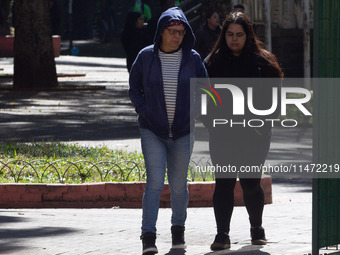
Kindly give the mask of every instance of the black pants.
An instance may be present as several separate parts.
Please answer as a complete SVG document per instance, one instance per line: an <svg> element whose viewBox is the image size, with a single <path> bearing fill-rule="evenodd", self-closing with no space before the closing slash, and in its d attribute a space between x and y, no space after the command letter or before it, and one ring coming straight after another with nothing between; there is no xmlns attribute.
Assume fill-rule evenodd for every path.
<svg viewBox="0 0 340 255"><path fill-rule="evenodd" d="M214 166L233 166L238 170L245 166L261 166L264 162L269 151L270 137L269 139L255 144L232 144L216 142L210 141L209 145L212 162ZM237 174L228 172L226 173L216 173L216 183L213 198L213 204L218 233L229 232L231 218L234 206L234 190L236 182ZM262 225L262 217L264 205L264 192L261 183L261 172L257 173L240 173L238 174L243 192L243 198L248 213L251 226L256 227Z"/></svg>

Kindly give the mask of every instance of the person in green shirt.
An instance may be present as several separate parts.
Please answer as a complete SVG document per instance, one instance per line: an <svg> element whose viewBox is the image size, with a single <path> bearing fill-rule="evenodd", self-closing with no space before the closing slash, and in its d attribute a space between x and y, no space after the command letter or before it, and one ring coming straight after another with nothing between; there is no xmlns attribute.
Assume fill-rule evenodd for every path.
<svg viewBox="0 0 340 255"><path fill-rule="evenodd" d="M136 0L133 9L134 12L138 12L142 13L142 18L146 21L148 21L152 16L150 7L145 3L145 0Z"/></svg>

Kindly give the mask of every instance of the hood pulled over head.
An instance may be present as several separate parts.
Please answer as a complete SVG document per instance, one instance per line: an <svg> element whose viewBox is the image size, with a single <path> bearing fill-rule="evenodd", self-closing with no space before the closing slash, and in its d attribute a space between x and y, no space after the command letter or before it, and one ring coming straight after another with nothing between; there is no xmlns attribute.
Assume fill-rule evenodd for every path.
<svg viewBox="0 0 340 255"><path fill-rule="evenodd" d="M195 41L195 37L191 27L188 22L184 14L180 8L176 7L172 7L167 10L161 14L161 16L158 21L156 33L154 39L154 41L155 47L159 48L159 46L161 39L161 34L171 21L179 21L183 24L185 25L187 32L184 37L182 43L182 48L185 50L190 50L193 48Z"/></svg>

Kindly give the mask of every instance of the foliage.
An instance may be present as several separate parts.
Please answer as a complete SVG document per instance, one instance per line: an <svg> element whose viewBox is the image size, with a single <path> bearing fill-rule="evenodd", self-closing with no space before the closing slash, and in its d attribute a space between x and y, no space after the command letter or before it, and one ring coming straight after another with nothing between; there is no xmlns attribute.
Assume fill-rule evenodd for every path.
<svg viewBox="0 0 340 255"><path fill-rule="evenodd" d="M135 152L130 152L123 150L111 150L105 146L95 147L86 147L68 143L56 142L42 142L40 143L0 143L0 182L7 183L19 182L20 183L70 183L77 184L86 182L137 181L146 181L143 154ZM199 173L195 171L194 162L192 162L188 172L190 181L212 180L211 176L205 173Z"/></svg>
<svg viewBox="0 0 340 255"><path fill-rule="evenodd" d="M58 142L43 142L41 143L30 143L26 144L20 143L0 143L0 180L3 182L43 182L54 183L58 182L65 183L80 183L94 181L132 181L143 180L144 170L143 158L142 154L135 152L128 152L121 150L111 150L104 146L92 148Z"/></svg>

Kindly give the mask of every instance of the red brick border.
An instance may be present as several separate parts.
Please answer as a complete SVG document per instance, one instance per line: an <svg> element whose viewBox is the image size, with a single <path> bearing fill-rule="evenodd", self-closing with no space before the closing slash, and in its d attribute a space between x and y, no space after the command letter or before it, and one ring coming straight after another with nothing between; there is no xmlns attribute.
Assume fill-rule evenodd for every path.
<svg viewBox="0 0 340 255"><path fill-rule="evenodd" d="M140 208L142 204L142 198L145 186L145 182L121 182L119 183L104 183L74 184L0 184L0 208L108 208L117 206L124 208ZM212 206L212 198L215 184L212 182L188 182L189 194L189 207L208 207ZM265 193L265 203L268 204L272 203L271 177L262 178L262 183ZM165 184L161 197L160 207L170 207L170 192L168 184ZM242 192L238 181L235 188L235 205L243 205Z"/></svg>
<svg viewBox="0 0 340 255"><path fill-rule="evenodd" d="M0 36L0 46L1 44L0 51L0 57L14 57L14 36L8 35L6 36ZM60 55L60 50L61 40L60 36L56 35L54 35L53 34L52 39L54 54L55 57L59 57Z"/></svg>

